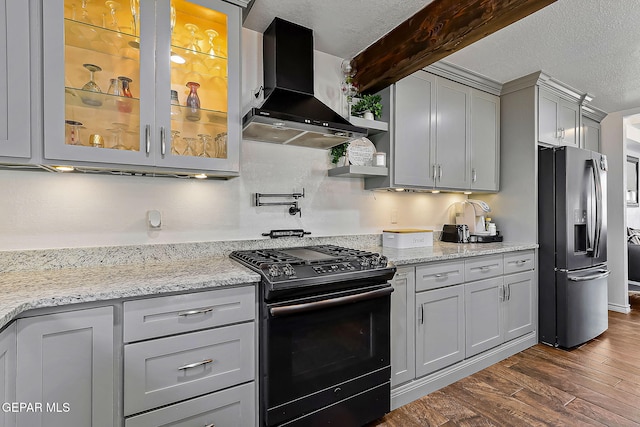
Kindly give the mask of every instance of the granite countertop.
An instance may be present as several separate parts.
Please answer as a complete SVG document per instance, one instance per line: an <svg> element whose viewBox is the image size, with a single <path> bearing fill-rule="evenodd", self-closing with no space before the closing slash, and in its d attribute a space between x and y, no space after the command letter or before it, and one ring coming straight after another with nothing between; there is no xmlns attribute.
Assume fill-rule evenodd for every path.
<svg viewBox="0 0 640 427"><path fill-rule="evenodd" d="M386 247L378 247L377 252L381 253L398 266L412 264L417 264L429 262L496 254L524 250L529 250L538 248L538 244L516 243L505 242L495 243L452 243L436 241L431 247L404 249L398 249Z"/></svg>
<svg viewBox="0 0 640 427"><path fill-rule="evenodd" d="M177 261L135 265L79 267L53 270L20 271L0 273L0 329L26 310L87 302L102 301L125 298L156 295L174 292L180 292L227 286L256 283L261 279L259 275L226 257L212 257L176 262Z"/></svg>
<svg viewBox="0 0 640 427"><path fill-rule="evenodd" d="M228 249L249 249L252 242L234 242L227 244L216 242L209 245L185 245L177 247L149 247L93 248L55 251L7 252L0 254L5 263L5 271L0 273L0 330L26 310L89 302L104 301L135 297L154 296L175 292L184 292L219 287L258 283L261 278L258 274L228 258ZM351 238L346 241L306 241L298 246L314 244L336 244L381 253L397 265L407 265L538 248L538 244L499 243L483 244L458 244L435 241L433 247L406 249L397 249L379 246L379 240L368 237L363 239ZM110 257L105 258L105 253L119 253L118 264ZM201 257L193 256L197 253L205 253ZM270 243L280 245L286 242Z"/></svg>

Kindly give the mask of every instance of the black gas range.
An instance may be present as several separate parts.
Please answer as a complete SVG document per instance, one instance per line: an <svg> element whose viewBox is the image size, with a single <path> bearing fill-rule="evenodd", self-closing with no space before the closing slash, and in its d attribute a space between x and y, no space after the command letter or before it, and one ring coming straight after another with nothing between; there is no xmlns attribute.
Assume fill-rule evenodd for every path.
<svg viewBox="0 0 640 427"><path fill-rule="evenodd" d="M361 286L364 283L379 282L383 283L391 279L397 270L385 257L377 253L330 245L317 245L313 246L272 249L246 250L232 252L230 257L261 274L264 287L264 299L268 301L280 299L286 297L307 295L334 290Z"/></svg>
<svg viewBox="0 0 640 427"><path fill-rule="evenodd" d="M334 425L344 427L359 427L382 416L390 410L390 302L393 289L388 282L395 274L396 268L381 254L330 245L237 251L229 256L261 274L260 291L259 354L260 427L289 426Z"/></svg>

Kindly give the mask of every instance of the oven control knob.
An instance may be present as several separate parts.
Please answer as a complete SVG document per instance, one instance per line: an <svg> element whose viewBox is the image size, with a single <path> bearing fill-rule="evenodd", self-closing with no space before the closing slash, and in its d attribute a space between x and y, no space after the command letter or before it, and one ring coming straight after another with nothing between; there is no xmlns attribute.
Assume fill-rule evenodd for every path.
<svg viewBox="0 0 640 427"><path fill-rule="evenodd" d="M379 257L375 256L370 259L371 262L371 266L375 268L376 267L379 265L379 261L380 261Z"/></svg>
<svg viewBox="0 0 640 427"><path fill-rule="evenodd" d="M283 273L287 276L291 276L295 275L295 271L293 267L289 264L285 264L282 268Z"/></svg>
<svg viewBox="0 0 640 427"><path fill-rule="evenodd" d="M380 255L379 262L380 267L385 267L387 266L388 260L386 256L381 256Z"/></svg>
<svg viewBox="0 0 640 427"><path fill-rule="evenodd" d="M276 265L270 265L268 271L268 275L272 277L276 277L280 276L281 272L279 267Z"/></svg>
<svg viewBox="0 0 640 427"><path fill-rule="evenodd" d="M363 268L369 268L371 265L370 259L366 257L362 257L361 259L360 257L360 264L362 267Z"/></svg>

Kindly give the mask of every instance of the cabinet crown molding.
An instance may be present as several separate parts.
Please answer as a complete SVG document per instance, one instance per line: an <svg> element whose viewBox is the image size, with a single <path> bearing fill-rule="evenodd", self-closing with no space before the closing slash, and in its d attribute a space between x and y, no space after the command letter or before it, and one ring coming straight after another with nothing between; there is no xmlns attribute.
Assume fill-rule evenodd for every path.
<svg viewBox="0 0 640 427"><path fill-rule="evenodd" d="M439 61L423 68L423 70L430 73L462 84L491 94L499 96L502 90L502 84L472 71L444 61Z"/></svg>
<svg viewBox="0 0 640 427"><path fill-rule="evenodd" d="M554 78L542 70L541 70L503 84L501 95L503 95L518 91L528 87L537 86L541 87L566 100L582 105L593 99L592 95L574 88Z"/></svg>
<svg viewBox="0 0 640 427"><path fill-rule="evenodd" d="M598 122L601 122L608 114L608 113L593 106L589 105L581 105L581 112L583 116L589 118Z"/></svg>

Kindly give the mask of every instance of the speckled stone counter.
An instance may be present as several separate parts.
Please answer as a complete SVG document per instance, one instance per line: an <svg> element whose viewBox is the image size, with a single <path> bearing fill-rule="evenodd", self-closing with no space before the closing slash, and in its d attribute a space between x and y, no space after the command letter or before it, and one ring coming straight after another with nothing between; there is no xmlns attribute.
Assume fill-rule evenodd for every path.
<svg viewBox="0 0 640 427"><path fill-rule="evenodd" d="M260 276L228 258L212 257L179 262L154 263L100 267L85 267L50 270L17 271L0 274L0 329L24 311L37 308L53 307L86 302L103 301L124 298L158 295L173 292L183 292L209 288L255 283L260 280Z"/></svg>
<svg viewBox="0 0 640 427"><path fill-rule="evenodd" d="M398 249L386 247L371 248L371 250L380 252L397 265L417 264L430 262L495 254L524 250L536 249L538 244L514 243L484 243L462 244L442 242L436 241L432 247L404 249Z"/></svg>
<svg viewBox="0 0 640 427"><path fill-rule="evenodd" d="M431 248L397 249L381 247L381 235L361 235L296 239L256 240L221 242L189 243L182 244L22 251L0 251L0 329L26 310L89 302L158 295L175 292L185 292L218 287L255 283L260 280L260 276L228 258L228 254L233 250L333 244L381 253L397 265L417 264L435 261L493 254L537 248L537 244L498 243L486 244L460 244L437 242Z"/></svg>

